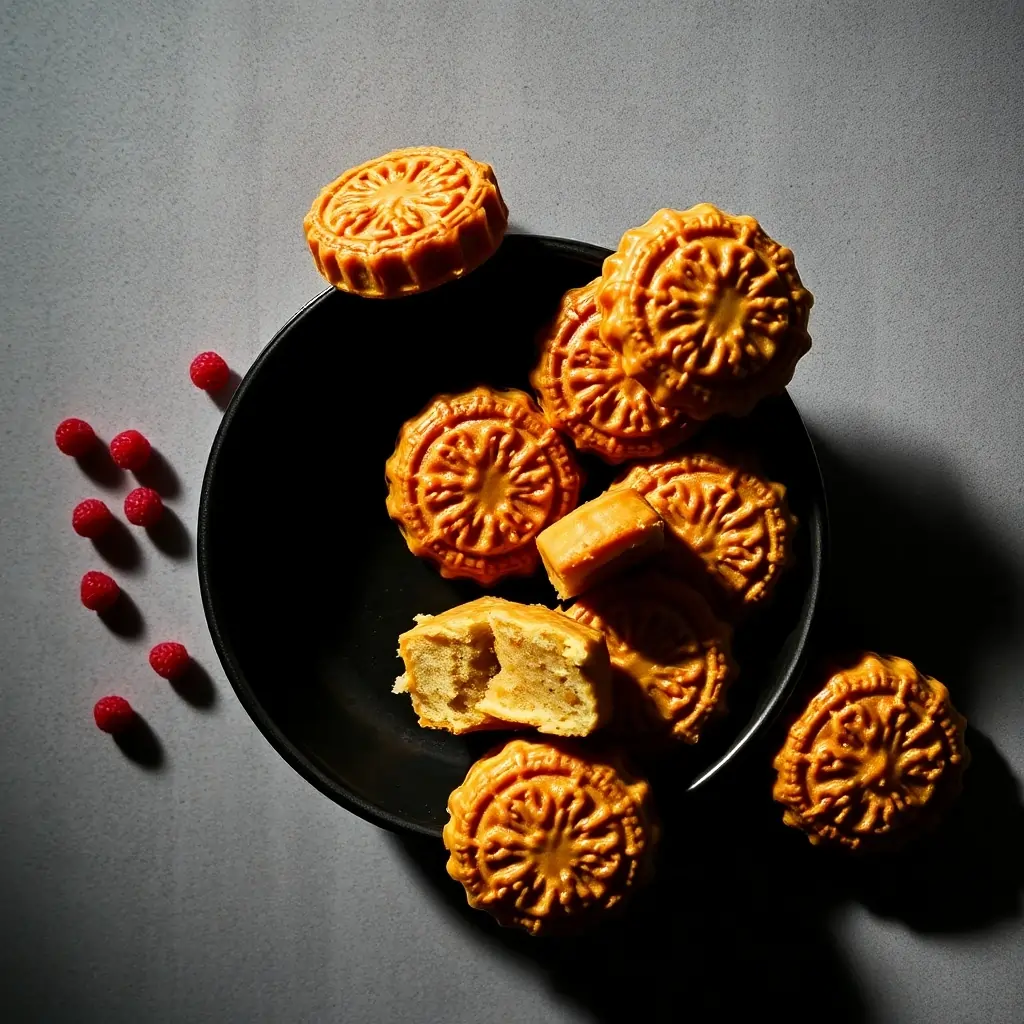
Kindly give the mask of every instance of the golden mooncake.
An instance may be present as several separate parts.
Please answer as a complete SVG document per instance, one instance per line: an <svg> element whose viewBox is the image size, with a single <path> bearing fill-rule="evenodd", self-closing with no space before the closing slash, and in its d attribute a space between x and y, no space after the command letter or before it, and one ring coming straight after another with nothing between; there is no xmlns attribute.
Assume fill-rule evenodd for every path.
<svg viewBox="0 0 1024 1024"><path fill-rule="evenodd" d="M507 211L491 167L470 158L465 152L437 147L415 147L395 151L348 170L319 193L304 220L305 236L318 271L336 288L363 296L388 298L427 290L471 271L496 251L507 228Z"/></svg>
<svg viewBox="0 0 1024 1024"><path fill-rule="evenodd" d="M469 904L492 915L501 926L521 928L534 935L576 932L618 906L650 875L657 833L648 783L631 776L623 766L568 746L516 739L473 765L463 784L452 793L447 804L450 818L442 833L449 854L448 873L464 886Z"/></svg>
<svg viewBox="0 0 1024 1024"><path fill-rule="evenodd" d="M702 596L679 579L655 569L643 569L585 593L566 613L574 619L598 629L605 635L613 669L616 728L622 733L678 740L689 744L696 743L708 722L725 712L725 692L738 672L731 655L731 628L717 619Z"/></svg>
<svg viewBox="0 0 1024 1024"><path fill-rule="evenodd" d="M959 793L969 756L964 739L966 721L952 705L945 685L921 673L906 659L866 654L855 666L835 673L794 724L773 763L777 774L773 797L785 807L784 822L807 833L811 843L864 851L890 849L901 845L923 828L934 824L952 798Z"/></svg>
<svg viewBox="0 0 1024 1024"><path fill-rule="evenodd" d="M617 252L605 261L597 296L601 337L621 353L624 371L641 383L658 404L677 410L692 420L704 420L719 412L745 416L762 397L782 391L792 377L797 361L811 347L806 325L813 298L800 281L791 251L772 240L752 217L730 215L705 202L685 211L661 209L645 224L624 234Z"/></svg>
<svg viewBox="0 0 1024 1024"><path fill-rule="evenodd" d="M658 455L675 446L693 431L690 424L679 411L659 406L641 384L625 374L620 349L602 338L599 329L600 318L595 301L599 278L583 287L567 292L552 323L540 335L540 356L530 378L542 409L549 421L571 437L577 449L591 451L609 463L618 464L629 459Z"/></svg>
<svg viewBox="0 0 1024 1024"><path fill-rule="evenodd" d="M397 522L411 551L436 563L443 577L468 577L487 587L509 575L530 575L539 565L535 536L576 506L582 477L571 453L526 393L480 387L464 394L439 396L401 429L396 449L386 464L388 513Z"/></svg>
<svg viewBox="0 0 1024 1024"><path fill-rule="evenodd" d="M715 455L690 453L633 466L612 488L629 487L640 493L661 516L672 536L679 542L670 553L676 557L681 571L714 601L742 607L755 605L769 596L790 556L791 540L796 524L785 502L785 487L734 465Z"/></svg>
<svg viewBox="0 0 1024 1024"><path fill-rule="evenodd" d="M664 524L661 518L641 496L630 488L606 492L580 506L539 534L537 545L542 562L558 597L564 599L575 597L598 583L642 562L662 549L664 544Z"/></svg>
<svg viewBox="0 0 1024 1024"><path fill-rule="evenodd" d="M417 616L417 625L399 637L399 651L406 668L395 684L394 692L409 692L420 725L460 733L476 730L531 726L546 734L581 737L595 731L611 714L610 664L603 634L550 608L523 604L486 596L436 616Z"/></svg>

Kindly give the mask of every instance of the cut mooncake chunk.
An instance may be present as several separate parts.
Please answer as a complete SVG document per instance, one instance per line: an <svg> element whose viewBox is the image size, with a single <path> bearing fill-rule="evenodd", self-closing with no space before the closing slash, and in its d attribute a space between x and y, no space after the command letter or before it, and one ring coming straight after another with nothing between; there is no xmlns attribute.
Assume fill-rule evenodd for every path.
<svg viewBox="0 0 1024 1024"><path fill-rule="evenodd" d="M499 671L488 614L492 607L503 602L495 598L483 597L435 616L421 615L416 617L417 625L399 637L399 652L407 671L395 682L394 693L409 692L420 725L428 728L443 729L459 734L479 729L502 728L506 725L477 710L477 705L484 695L491 680Z"/></svg>
<svg viewBox="0 0 1024 1024"><path fill-rule="evenodd" d="M774 762L777 777L773 791L774 798L785 807L783 822L808 834L809 842L864 852L888 850L901 846L937 821L962 787L962 775L971 758L964 740L966 721L952 704L946 687L901 658L865 654L857 663L834 674L796 720Z"/></svg>
<svg viewBox="0 0 1024 1024"><path fill-rule="evenodd" d="M544 530L537 538L537 547L542 561L557 594L562 600L575 597L594 585L644 560L664 546L664 524L659 514L633 489L622 489L607 492L581 506Z"/></svg>
<svg viewBox="0 0 1024 1024"><path fill-rule="evenodd" d="M663 209L623 236L618 251L606 259L597 293L601 337L621 353L624 372L638 381L659 405L676 410L692 420L704 420L718 413L746 415L763 396L781 392L792 377L796 363L812 345L806 326L814 297L801 283L791 251L770 238L752 217L730 215L705 202L685 211Z"/></svg>
<svg viewBox="0 0 1024 1024"><path fill-rule="evenodd" d="M363 296L384 298L424 291L468 273L496 251L506 231L508 214L491 167L470 158L465 152L437 147L416 147L398 150L348 170L319 193L304 220L305 237L318 270L336 288Z"/></svg>
<svg viewBox="0 0 1024 1024"><path fill-rule="evenodd" d="M399 637L399 653L407 669L394 685L394 693L408 692L421 725L458 734L476 730L531 726L552 735L581 736L589 734L609 717L611 704L610 662L603 634L550 609L485 596L436 616L417 616L417 625Z"/></svg>
<svg viewBox="0 0 1024 1024"><path fill-rule="evenodd" d="M403 425L395 450L385 466L388 485L387 510L400 528L411 551L436 563L442 576L470 578L487 587L510 575L531 575L539 565L536 534L577 506L581 475L575 460L558 433L545 421L531 398L523 392L480 387L460 394L437 396L421 413Z"/></svg>
<svg viewBox="0 0 1024 1024"><path fill-rule="evenodd" d="M579 930L620 907L653 874L653 857L659 834L648 782L634 776L617 758L609 759L567 745L514 739L475 763L448 801L449 820L442 833L448 854L447 873L464 887L469 905L491 914L501 926L522 928L531 934L563 934Z"/></svg>
<svg viewBox="0 0 1024 1024"><path fill-rule="evenodd" d="M494 652L501 670L491 679L484 698L476 705L478 711L498 719L535 727L541 732L561 736L586 736L608 719L611 708L611 672L606 642L599 630L567 618L563 613L539 606L504 602L488 612L494 639Z"/></svg>

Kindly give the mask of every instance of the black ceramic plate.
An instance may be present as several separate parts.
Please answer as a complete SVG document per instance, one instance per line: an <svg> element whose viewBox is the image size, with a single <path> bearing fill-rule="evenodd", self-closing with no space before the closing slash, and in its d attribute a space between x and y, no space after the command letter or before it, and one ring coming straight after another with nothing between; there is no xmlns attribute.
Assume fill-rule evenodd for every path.
<svg viewBox="0 0 1024 1024"><path fill-rule="evenodd" d="M418 727L407 696L390 693L402 665L396 655L397 635L411 626L415 612L437 613L481 593L474 583L443 580L434 568L412 556L385 510L384 466L402 422L417 413L435 393L460 391L478 383L527 389L536 331L552 314L563 291L596 277L607 250L577 242L522 235L508 237L497 254L471 276L422 295L391 301L365 300L329 289L300 311L269 344L241 382L213 444L202 491L198 536L200 587L215 645L239 699L272 745L302 775L338 803L382 826L438 835L446 819L446 799L476 757L500 738L495 733L458 737ZM730 694L730 714L695 747L680 751L675 768L690 789L706 784L773 717L789 694L805 662L821 593L821 566L826 524L822 484L811 443L788 396L763 402L750 418L710 424L706 434L753 451L772 478L785 483L799 523L795 564L783 580L774 603L736 634L741 675ZM500 596L553 604L554 594L543 576L498 586ZM613 474L610 468L588 457L586 498L600 491Z"/></svg>

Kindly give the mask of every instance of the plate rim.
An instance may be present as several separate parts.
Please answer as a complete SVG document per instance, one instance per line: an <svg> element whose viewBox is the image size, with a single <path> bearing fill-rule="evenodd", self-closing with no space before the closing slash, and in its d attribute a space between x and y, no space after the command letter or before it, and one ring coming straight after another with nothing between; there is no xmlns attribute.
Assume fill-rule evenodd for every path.
<svg viewBox="0 0 1024 1024"><path fill-rule="evenodd" d="M333 295L336 289L328 286L298 309L272 336L242 377L222 417L211 446L202 481L197 522L197 570L203 610L214 647L231 686L245 711L271 746L305 780L340 806L373 824L399 834L411 832L437 838L441 831L406 819L364 799L331 778L293 744L265 710L248 683L231 644L218 624L210 572L209 531L211 490L223 446L242 400L262 367L310 310ZM808 525L811 554L810 613L803 621L791 666L770 700L728 749L685 788L689 794L747 754L755 737L770 726L787 704L808 666L822 613L828 549L828 520L827 497L818 456L804 420L788 392L784 392L806 438L814 463L814 491L819 513ZM603 246L568 238L511 231L506 237L525 238L550 251L601 264L613 251ZM402 298L388 300L370 299L366 302L402 302Z"/></svg>

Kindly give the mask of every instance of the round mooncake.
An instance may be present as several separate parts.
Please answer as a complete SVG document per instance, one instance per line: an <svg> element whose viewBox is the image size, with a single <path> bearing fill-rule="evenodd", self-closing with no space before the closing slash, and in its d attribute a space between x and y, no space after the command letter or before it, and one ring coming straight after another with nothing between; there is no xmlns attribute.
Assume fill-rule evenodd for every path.
<svg viewBox="0 0 1024 1024"><path fill-rule="evenodd" d="M747 607L765 599L774 587L790 555L791 536L796 524L785 503L785 488L709 454L694 453L637 464L612 486L627 486L637 490L662 517L673 536L682 543L674 551L682 560L681 568L699 588L714 599L724 597L728 603Z"/></svg>
<svg viewBox="0 0 1024 1024"><path fill-rule="evenodd" d="M471 271L496 251L505 233L508 214L491 167L470 158L465 152L437 147L419 147L397 150L345 172L320 192L303 221L307 242L319 272L338 289L369 297L391 297L424 291Z"/></svg>
<svg viewBox="0 0 1024 1024"><path fill-rule="evenodd" d="M591 451L614 465L630 459L660 455L692 433L692 427L679 411L660 407L640 383L624 374L621 352L602 338L599 330L600 318L595 301L600 278L583 287L566 292L555 318L540 336L540 358L531 375L531 383L538 394L540 405L547 419L570 436L578 449Z"/></svg>
<svg viewBox="0 0 1024 1024"><path fill-rule="evenodd" d="M966 721L952 705L945 685L922 674L906 659L867 654L855 666L835 673L790 729L786 742L773 762L778 775L772 794L785 808L784 823L807 832L811 844L827 844L863 851L896 848L923 828L934 823L953 797L959 793L969 756L964 740Z"/></svg>
<svg viewBox="0 0 1024 1024"><path fill-rule="evenodd" d="M814 297L801 284L791 251L768 237L752 217L730 215L705 202L686 211L660 210L645 224L624 234L618 251L606 260L597 294L601 336L622 353L624 370L648 390L656 402L697 421L719 413L746 415L760 398L781 391L792 377L797 360L811 348L806 324Z"/></svg>
<svg viewBox="0 0 1024 1024"><path fill-rule="evenodd" d="M412 553L434 560L445 578L468 577L488 587L507 575L530 575L540 564L535 537L546 527L576 507L582 480L574 459L557 432L544 419L530 397L523 392L478 388L463 394L437 396L422 413L402 426L396 449L386 465L388 487L387 510L400 527Z"/></svg>
<svg viewBox="0 0 1024 1024"><path fill-rule="evenodd" d="M620 904L649 875L657 837L648 783L631 777L620 764L598 759L566 745L516 739L472 765L464 783L451 794L448 803L450 819L442 833L449 854L448 873L464 886L470 906L487 911L504 927L519 927L533 934L574 932Z"/></svg>
<svg viewBox="0 0 1024 1024"><path fill-rule="evenodd" d="M725 691L738 672L730 654L732 629L716 618L704 599L686 583L659 570L645 569L586 592L566 613L578 621L604 633L613 669L616 725L624 732L640 736L667 737L691 744L697 742L707 722L725 711Z"/></svg>

